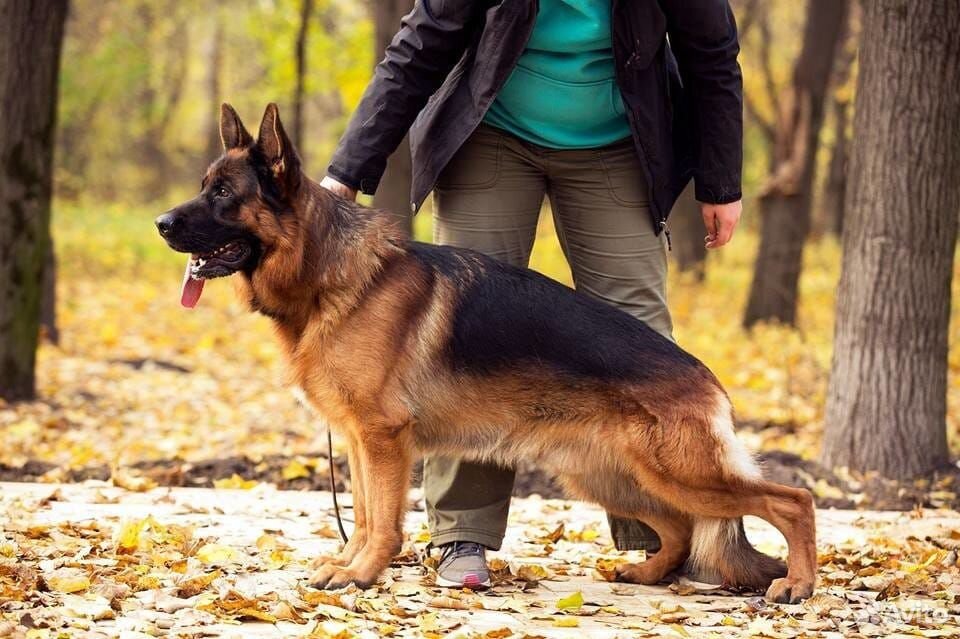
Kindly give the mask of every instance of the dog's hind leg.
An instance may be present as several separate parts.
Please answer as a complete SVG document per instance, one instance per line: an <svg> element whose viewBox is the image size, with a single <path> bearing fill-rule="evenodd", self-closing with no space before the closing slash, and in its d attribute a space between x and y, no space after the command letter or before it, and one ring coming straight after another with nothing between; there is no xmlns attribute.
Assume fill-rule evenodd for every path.
<svg viewBox="0 0 960 639"><path fill-rule="evenodd" d="M634 583L650 585L660 582L669 574L683 565L690 553L691 525L689 518L679 513L661 512L659 513L635 513L630 516L638 518L655 530L661 541L661 549L642 563L625 564L617 567L616 572L618 580Z"/></svg>
<svg viewBox="0 0 960 639"><path fill-rule="evenodd" d="M775 561L754 551L750 554L744 552L743 540L731 533L740 525L735 519L747 515L757 516L769 522L783 534L788 544L787 575L782 578L774 579L767 590L767 597L773 601L795 603L810 596L814 589L816 573L815 520L812 497L808 491L779 485L756 478L737 478L723 472L703 474L692 476L687 468L672 468L663 464L652 464L643 455L636 455L634 466L638 482L675 508L686 513L694 519L694 532L715 528L719 534L705 534L698 544L698 534L694 534L694 553L720 570L723 580L734 585L755 584L776 573L771 565Z"/></svg>
<svg viewBox="0 0 960 639"><path fill-rule="evenodd" d="M561 482L572 496L598 503L613 515L640 520L654 529L660 539L661 549L642 563L626 564L617 568L617 577L623 581L651 585L659 582L685 562L689 554L692 529L692 521L688 516L656 499L639 488L633 478L613 469L598 469L594 473L562 476Z"/></svg>
<svg viewBox="0 0 960 639"><path fill-rule="evenodd" d="M330 564L321 567L310 579L310 584L320 588L337 589L353 583L362 588L372 585L402 545L402 521L406 509L407 493L411 471L413 446L407 428L389 430L369 429L358 438L357 460L364 476L364 500L366 504L367 537L364 546L353 558L349 565L341 567Z"/></svg>
<svg viewBox="0 0 960 639"><path fill-rule="evenodd" d="M355 438L351 435L347 435L346 439L348 447L347 453L349 466L352 501L352 509L355 523L354 530L348 541L338 553L319 557L313 560L310 567L317 569L328 564L339 566L347 566L362 549L366 542L368 534L364 481L364 475L358 457L358 448Z"/></svg>

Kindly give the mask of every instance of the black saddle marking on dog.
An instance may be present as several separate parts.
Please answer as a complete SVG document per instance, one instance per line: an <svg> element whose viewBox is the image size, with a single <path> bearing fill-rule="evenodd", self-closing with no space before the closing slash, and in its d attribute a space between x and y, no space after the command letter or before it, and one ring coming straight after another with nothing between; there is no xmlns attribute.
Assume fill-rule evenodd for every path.
<svg viewBox="0 0 960 639"><path fill-rule="evenodd" d="M606 380L642 381L669 376L690 368L704 368L698 360L633 316L530 270L514 267L474 251L411 242L409 249L419 260L456 282L459 290L454 316L449 353L454 368L460 371L487 374L529 363L545 364L572 376Z"/></svg>

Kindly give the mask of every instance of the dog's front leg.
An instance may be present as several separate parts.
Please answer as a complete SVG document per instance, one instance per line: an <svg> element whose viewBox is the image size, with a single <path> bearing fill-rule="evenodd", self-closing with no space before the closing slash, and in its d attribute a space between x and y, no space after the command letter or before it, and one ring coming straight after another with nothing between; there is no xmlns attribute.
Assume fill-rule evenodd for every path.
<svg viewBox="0 0 960 639"><path fill-rule="evenodd" d="M311 576L310 583L316 587L332 589L344 587L352 583L362 588L373 584L402 545L402 523L406 508L407 495L412 459L412 442L407 428L383 429L368 429L357 440L357 459L364 478L364 499L366 503L367 533L366 543L346 568L327 563Z"/></svg>
<svg viewBox="0 0 960 639"><path fill-rule="evenodd" d="M319 557L312 562L311 567L317 569L328 564L338 566L347 566L362 549L366 542L368 535L367 524L368 520L366 509L364 485L365 481L361 465L358 458L358 447L356 437L352 433L346 437L348 448L347 453L350 477L353 511L355 525L354 530L348 541L338 553ZM315 573L309 581L314 581Z"/></svg>

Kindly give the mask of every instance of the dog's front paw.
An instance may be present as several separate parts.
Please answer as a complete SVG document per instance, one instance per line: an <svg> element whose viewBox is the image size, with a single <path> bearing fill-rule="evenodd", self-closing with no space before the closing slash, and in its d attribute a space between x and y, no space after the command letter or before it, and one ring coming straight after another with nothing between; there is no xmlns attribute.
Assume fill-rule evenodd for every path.
<svg viewBox="0 0 960 639"><path fill-rule="evenodd" d="M322 555L313 559L310 563L310 568L316 570L324 566L329 565L343 566L347 565L350 561L345 561L341 554L326 555Z"/></svg>
<svg viewBox="0 0 960 639"><path fill-rule="evenodd" d="M376 581L376 575L364 575L355 570L328 563L312 573L308 580L309 585L319 589L335 590L354 584L361 589L367 588Z"/></svg>
<svg viewBox="0 0 960 639"><path fill-rule="evenodd" d="M793 604L798 603L812 596L814 588L814 582L810 581L787 577L783 578L775 579L771 584L766 593L766 598L771 601L778 603L786 603Z"/></svg>

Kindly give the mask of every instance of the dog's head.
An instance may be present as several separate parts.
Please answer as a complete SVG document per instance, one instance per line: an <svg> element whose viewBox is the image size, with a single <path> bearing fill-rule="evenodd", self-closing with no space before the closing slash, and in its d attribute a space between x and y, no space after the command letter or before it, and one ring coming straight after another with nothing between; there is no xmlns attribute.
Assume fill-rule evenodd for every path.
<svg viewBox="0 0 960 639"><path fill-rule="evenodd" d="M283 232L283 215L290 215L303 181L299 158L283 127L275 104L268 105L260 126L258 138L254 140L231 105L224 104L221 109L220 132L225 153L208 168L201 184L201 191L195 198L159 216L155 222L159 233L174 250L189 254L180 303L192 308L199 299L204 280L230 275L237 272L252 274L262 259L275 247Z"/></svg>

